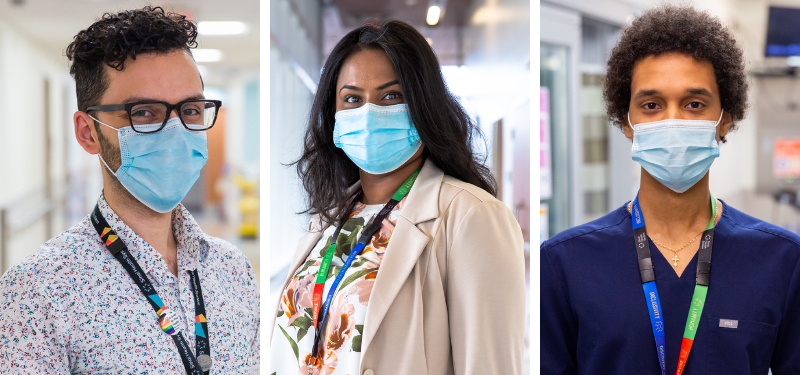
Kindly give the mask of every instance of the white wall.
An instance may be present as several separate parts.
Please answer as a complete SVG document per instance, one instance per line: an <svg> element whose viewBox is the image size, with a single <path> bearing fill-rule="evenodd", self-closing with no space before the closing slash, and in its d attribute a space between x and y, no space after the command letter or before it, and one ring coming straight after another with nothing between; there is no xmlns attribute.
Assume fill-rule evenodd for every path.
<svg viewBox="0 0 800 375"><path fill-rule="evenodd" d="M51 177L54 183L54 194L61 195L66 188L64 183L68 168L67 157L70 147L67 139L73 135L71 116L75 106L73 99L68 93L72 90L72 80L68 73L66 57L46 53L44 49L0 18L0 113L4 113L0 125L0 207L12 208L9 215L12 226L19 229L10 237L8 258L9 264L0 266L6 268L34 251L51 236L65 229L68 224L62 219L64 215L57 215L51 233L47 233L43 220L28 213L40 207L43 196L45 181L45 126L48 120L50 127ZM45 119L45 81L49 81L49 118Z"/></svg>
<svg viewBox="0 0 800 375"><path fill-rule="evenodd" d="M481 129L486 138L486 146L493 143L493 123L505 117L504 128L509 130L519 126L530 126L530 116L518 116L506 117L512 114L523 112L529 107L531 101L530 74L530 27L533 27L530 18L530 2L526 0L478 0L472 2L467 12L468 16L464 32L464 64L467 72L463 78L464 85L469 85L468 92L462 103L470 114L479 118ZM503 200L509 207L513 207L511 190L513 169L513 144L509 132L503 141L504 157L502 176L496 176L504 187L502 196ZM491 152L488 152L487 165L492 165Z"/></svg>
<svg viewBox="0 0 800 375"><path fill-rule="evenodd" d="M318 3L289 0L273 0L270 5L270 113L270 142L269 146L270 160L270 207L270 266L269 275L278 281L272 284L273 291L282 286L285 273L299 239L305 234L310 216L296 214L306 207L306 195L294 167L284 166L300 157L302 150L302 142L321 67L320 35L313 35L321 31L316 27L321 26L321 11ZM306 29L304 25L314 29Z"/></svg>

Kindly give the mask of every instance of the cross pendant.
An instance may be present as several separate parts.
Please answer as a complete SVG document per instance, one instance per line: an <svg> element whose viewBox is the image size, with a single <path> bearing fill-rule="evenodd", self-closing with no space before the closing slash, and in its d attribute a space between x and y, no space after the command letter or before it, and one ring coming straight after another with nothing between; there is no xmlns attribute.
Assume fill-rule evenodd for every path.
<svg viewBox="0 0 800 375"><path fill-rule="evenodd" d="M677 267L677 263L679 260L678 256L677 255L676 253L672 259L674 261L673 266L676 267Z"/></svg>

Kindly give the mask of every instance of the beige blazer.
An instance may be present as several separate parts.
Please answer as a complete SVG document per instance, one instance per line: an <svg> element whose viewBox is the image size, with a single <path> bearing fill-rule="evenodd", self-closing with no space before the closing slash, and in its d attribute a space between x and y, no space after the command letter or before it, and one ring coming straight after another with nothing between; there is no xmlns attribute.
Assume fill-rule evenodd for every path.
<svg viewBox="0 0 800 375"><path fill-rule="evenodd" d="M361 374L366 375L460 375L521 374L526 310L523 239L519 225L507 207L482 189L446 175L427 159L401 211L376 278L367 308L362 341ZM321 236L324 228L313 218L308 233L301 239L295 253L283 291L292 275L302 264ZM273 315L270 337L275 323Z"/></svg>

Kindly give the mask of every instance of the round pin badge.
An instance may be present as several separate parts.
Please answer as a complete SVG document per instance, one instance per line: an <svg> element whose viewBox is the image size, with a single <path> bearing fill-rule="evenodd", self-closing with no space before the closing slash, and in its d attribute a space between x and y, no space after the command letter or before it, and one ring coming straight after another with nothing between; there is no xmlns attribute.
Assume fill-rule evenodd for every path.
<svg viewBox="0 0 800 375"><path fill-rule="evenodd" d="M179 322L179 317L171 310L164 310L159 318L159 324L164 332L170 335L177 335L180 331L176 323Z"/></svg>
<svg viewBox="0 0 800 375"><path fill-rule="evenodd" d="M210 370L212 366L212 360L210 356L205 354L204 354L197 356L197 360L203 372L206 372Z"/></svg>

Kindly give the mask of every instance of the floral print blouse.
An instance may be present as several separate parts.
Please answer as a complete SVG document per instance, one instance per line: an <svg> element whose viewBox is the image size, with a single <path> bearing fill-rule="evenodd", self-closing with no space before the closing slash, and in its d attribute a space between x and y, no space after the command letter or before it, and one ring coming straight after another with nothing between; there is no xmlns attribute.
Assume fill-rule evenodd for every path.
<svg viewBox="0 0 800 375"><path fill-rule="evenodd" d="M313 290L322 260L331 243L331 239L338 223L329 226L302 265L294 273L290 281L282 293L271 343L271 375L359 375L363 326L371 292L391 235L396 224L399 213L405 202L405 197L384 220L380 229L376 231L369 243L348 268L338 287L329 309L328 320L322 343L321 365L315 367L311 362L315 328L312 323L312 304ZM340 231L323 293L323 303L339 271L357 242L362 231L383 207L383 204L373 205L357 204L346 223Z"/></svg>

